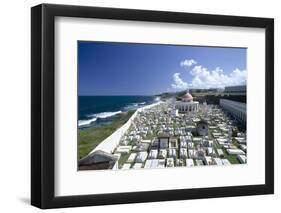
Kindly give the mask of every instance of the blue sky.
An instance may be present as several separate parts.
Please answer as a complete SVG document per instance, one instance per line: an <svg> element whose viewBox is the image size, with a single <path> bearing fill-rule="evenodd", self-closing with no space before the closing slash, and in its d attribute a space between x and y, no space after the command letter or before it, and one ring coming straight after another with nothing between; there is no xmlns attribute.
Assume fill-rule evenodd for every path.
<svg viewBox="0 0 281 213"><path fill-rule="evenodd" d="M212 88L217 87L222 88L225 86L245 84L247 79L246 60L246 48L225 48L211 47L189 46L166 45L123 43L78 41L78 74L79 80L78 91L79 95L152 95L164 92L180 91L185 89L198 88Z"/></svg>

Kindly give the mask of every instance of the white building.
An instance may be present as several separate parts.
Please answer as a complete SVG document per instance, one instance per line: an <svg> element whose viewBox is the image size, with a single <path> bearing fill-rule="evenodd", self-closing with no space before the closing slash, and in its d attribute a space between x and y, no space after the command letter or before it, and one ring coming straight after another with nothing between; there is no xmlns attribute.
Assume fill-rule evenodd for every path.
<svg viewBox="0 0 281 213"><path fill-rule="evenodd" d="M246 104L241 102L233 101L225 99L220 99L220 106L230 113L231 113L233 117L234 117L238 120L244 124L246 124L247 116Z"/></svg>
<svg viewBox="0 0 281 213"><path fill-rule="evenodd" d="M181 101L176 101L176 110L177 108L180 113L185 113L194 112L198 111L199 102L195 101L193 101L193 97L192 96L189 92L188 89L186 93L183 97Z"/></svg>

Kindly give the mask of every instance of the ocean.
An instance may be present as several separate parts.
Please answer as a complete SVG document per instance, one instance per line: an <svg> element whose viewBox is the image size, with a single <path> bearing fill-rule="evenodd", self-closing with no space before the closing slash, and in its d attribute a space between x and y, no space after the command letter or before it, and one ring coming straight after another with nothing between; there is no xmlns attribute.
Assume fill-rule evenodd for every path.
<svg viewBox="0 0 281 213"><path fill-rule="evenodd" d="M111 122L112 120L117 114L131 110L134 110L143 106L151 104L159 101L159 98L152 96L79 96L79 119L78 124L79 128L84 128L91 127Z"/></svg>

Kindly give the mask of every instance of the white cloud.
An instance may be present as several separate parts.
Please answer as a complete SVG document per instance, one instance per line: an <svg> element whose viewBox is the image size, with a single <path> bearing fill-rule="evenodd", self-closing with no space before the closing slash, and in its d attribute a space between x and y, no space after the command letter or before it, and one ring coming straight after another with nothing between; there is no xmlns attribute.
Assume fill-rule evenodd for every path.
<svg viewBox="0 0 281 213"><path fill-rule="evenodd" d="M188 84L181 79L180 77L180 73L174 73L173 76L174 83L170 86L172 86L172 88L181 90L182 89L186 89L188 88Z"/></svg>
<svg viewBox="0 0 281 213"><path fill-rule="evenodd" d="M213 70L209 70L201 65L198 65L192 68L189 72L192 78L191 82L186 82L182 79L180 77L180 73L175 73L173 76L174 83L170 86L175 89L181 90L189 88L199 88L203 89L214 88L225 88L223 87L228 86L241 85L246 84L247 76L247 71L238 69L238 68L234 70L230 73L228 74L224 73L224 71L218 67L217 68Z"/></svg>
<svg viewBox="0 0 281 213"><path fill-rule="evenodd" d="M180 62L180 66L183 67L192 67L190 66L194 65L198 63L193 59L187 59L185 60Z"/></svg>
<svg viewBox="0 0 281 213"><path fill-rule="evenodd" d="M246 84L247 76L247 71L245 70L241 70L237 69L233 70L230 74L225 74L223 70L218 67L214 70L211 70L211 71L204 67L200 65L198 65L193 68L190 72L191 76L193 76L193 78L189 86L193 88L223 88L226 86L241 85Z"/></svg>

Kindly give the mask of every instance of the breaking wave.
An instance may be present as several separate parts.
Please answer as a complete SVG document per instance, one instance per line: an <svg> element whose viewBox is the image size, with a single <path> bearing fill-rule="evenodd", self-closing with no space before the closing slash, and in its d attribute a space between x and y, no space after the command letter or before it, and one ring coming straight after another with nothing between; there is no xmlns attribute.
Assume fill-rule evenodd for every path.
<svg viewBox="0 0 281 213"><path fill-rule="evenodd" d="M126 111L130 110L134 110L146 104L146 102L141 102L139 103L131 103L124 107L125 112Z"/></svg>
<svg viewBox="0 0 281 213"><path fill-rule="evenodd" d="M155 97L154 100L154 102L158 102L162 100L161 99L160 97Z"/></svg>
<svg viewBox="0 0 281 213"><path fill-rule="evenodd" d="M114 112L104 112L90 115L95 117L97 118L100 118L105 119L103 118L111 117L118 114L122 113L122 111L118 111Z"/></svg>
<svg viewBox="0 0 281 213"><path fill-rule="evenodd" d="M78 125L79 127L84 126L85 126L89 125L97 120L97 118L91 118L93 119L84 120L80 120L78 121Z"/></svg>
<svg viewBox="0 0 281 213"><path fill-rule="evenodd" d="M116 115L122 113L122 111L117 111L115 112L105 112L89 115L90 118L86 120L80 120L78 121L78 125L79 127L86 126L87 126L93 123L98 119L105 119Z"/></svg>

